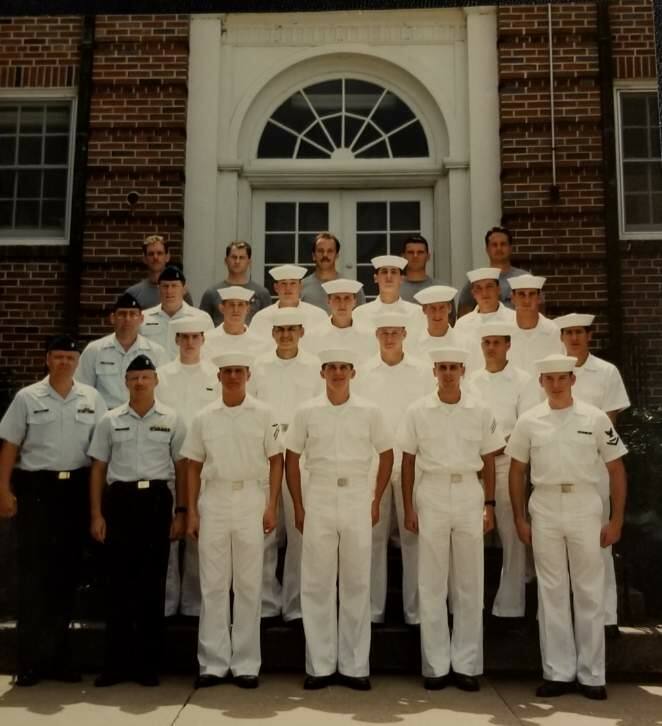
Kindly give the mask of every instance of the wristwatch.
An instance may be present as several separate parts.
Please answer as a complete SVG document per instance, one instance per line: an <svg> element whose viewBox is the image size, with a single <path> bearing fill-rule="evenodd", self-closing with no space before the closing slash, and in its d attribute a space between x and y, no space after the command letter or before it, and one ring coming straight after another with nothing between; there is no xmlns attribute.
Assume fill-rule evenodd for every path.
<svg viewBox="0 0 662 726"><path fill-rule="evenodd" d="M490 506L495 507L496 503L496 500L492 499L490 500L485 500L485 503L484 501L485 506Z"/></svg>

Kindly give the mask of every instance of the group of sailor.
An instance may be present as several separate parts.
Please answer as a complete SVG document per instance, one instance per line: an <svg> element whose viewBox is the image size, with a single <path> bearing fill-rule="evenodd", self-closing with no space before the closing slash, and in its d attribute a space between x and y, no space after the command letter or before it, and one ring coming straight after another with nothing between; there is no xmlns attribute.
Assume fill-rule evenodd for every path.
<svg viewBox="0 0 662 726"><path fill-rule="evenodd" d="M92 535L107 551L109 589L104 670L94 683L102 688L128 679L156 686L164 615L199 616L198 689L231 680L242 688L256 688L260 666L260 618L280 615L286 621L302 621L306 640L306 690L337 682L358 690L368 690L371 624L385 621L388 542L397 542L402 556L402 606L406 624L420 627L423 685L435 691L451 683L466 691L477 691L483 667L484 535L496 527L504 559L492 615L497 623L524 617L530 543L540 596L538 616L544 679L537 695L550 698L577 688L589 698L605 699L605 630L617 628L616 585L610 546L620 538L625 500L624 447L614 427L617 414L630 404L618 369L589 352L594 315L572 313L551 321L542 314L544 279L499 262L499 245L510 254L510 234L498 227L485 237L492 266L469 271L467 285L476 306L450 323L466 309L466 293L417 273L407 278L408 261L429 256L427 241L417 235L406 241L402 256L386 254L372 258L377 297L365 303L361 283L335 274L338 239L324 232L313 243L314 272L290 263L269 269L277 301L267 304L259 286L245 275L251 257L248 243L232 243L227 250L228 280L204 294L200 310L186 301L186 276L168 263L167 247L160 236L148 238L142 252L158 274L119 296L110 315L113 333L89 343L79 355L76 340L61 335L49 342L46 379L20 390L0 423L0 516L19 516L20 599L17 685L32 685L43 678L76 679L67 634L83 540L80 522L87 520ZM159 303L143 309L152 288L158 291ZM285 548L282 578L277 578L278 553ZM65 557L71 566L65 577L58 568ZM408 283L412 300L400 295ZM447 600L454 616L450 633Z"/></svg>

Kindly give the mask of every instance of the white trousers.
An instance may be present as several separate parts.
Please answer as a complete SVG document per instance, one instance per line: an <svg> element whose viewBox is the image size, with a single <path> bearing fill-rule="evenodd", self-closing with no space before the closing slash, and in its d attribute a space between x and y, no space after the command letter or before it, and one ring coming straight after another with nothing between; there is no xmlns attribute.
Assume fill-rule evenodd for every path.
<svg viewBox="0 0 662 726"><path fill-rule="evenodd" d="M605 625L617 625L618 621L617 608L618 610L618 599L616 577L613 557L612 546L601 549L605 570ZM598 490L602 501L603 508L602 519L603 526L609 521L611 512L610 489L609 474L606 465L602 471Z"/></svg>
<svg viewBox="0 0 662 726"><path fill-rule="evenodd" d="M302 618L301 603L301 573L302 535L296 528L294 522L294 509L292 499L284 478L282 490L282 496L284 520L287 542L283 570L282 593L282 613L284 621L290 621ZM302 492L305 507L305 490L307 482L307 472L301 469L301 478Z"/></svg>
<svg viewBox="0 0 662 726"><path fill-rule="evenodd" d="M372 530L371 517L371 490L367 485L366 475L348 478L346 486L338 486L337 480L311 474L306 493L305 517L302 547L301 586L301 603L306 643L306 673L316 676L326 676L338 671L346 676L361 677L369 675L370 627L370 579Z"/></svg>
<svg viewBox="0 0 662 726"><path fill-rule="evenodd" d="M200 590L198 560L198 546L196 542L187 539L184 543L177 541L171 543L166 582L165 615L171 616L179 612L187 616L198 616L200 612L200 603L201 599ZM184 548L182 561L180 566L180 545Z"/></svg>
<svg viewBox="0 0 662 726"><path fill-rule="evenodd" d="M208 481L199 501L200 521L199 550L200 579L202 596L198 646L198 657L201 674L224 676L230 671L235 675L257 675L261 665L260 635L260 618L264 539L262 520L265 506L264 487L256 482L247 483L240 489L233 489L230 481ZM230 588L234 591L233 619L230 616Z"/></svg>
<svg viewBox="0 0 662 726"><path fill-rule="evenodd" d="M602 514L602 502L596 488L578 485L572 492L563 493L560 487L536 487L529 501L532 524L532 540L539 595L539 610L538 614L543 673L545 679L566 682L577 680L584 685L603 685L605 681L604 589L604 564L599 542Z"/></svg>
<svg viewBox="0 0 662 726"><path fill-rule="evenodd" d="M402 564L402 581L403 609L405 622L411 625L420 623L418 592L418 548L419 544L417 535L405 529L404 524L404 510L400 471L392 478L393 498L394 502L400 541ZM413 491L415 497L416 483Z"/></svg>
<svg viewBox="0 0 662 726"><path fill-rule="evenodd" d="M383 623L385 618L385 611L387 590L388 546L392 528L392 518L393 496L391 482L385 490L380 503L380 520L372 529L372 543L370 589L371 609L371 621L375 623ZM374 479L369 477L369 482L373 483Z"/></svg>
<svg viewBox="0 0 662 726"><path fill-rule="evenodd" d="M484 496L482 487L477 477L465 474L461 482L451 483L448 476L422 475L416 489L416 505L419 527L418 573L421 632L422 673L426 677L438 677L446 675L451 667L455 673L474 676L482 673L483 667L482 611L483 607L484 573L483 515ZM453 606L454 622L452 640L449 633L447 603L449 573L453 582Z"/></svg>
<svg viewBox="0 0 662 726"><path fill-rule="evenodd" d="M280 615L282 606L282 592L281 585L276 575L280 542L284 540L284 529L282 500L279 500L277 527L269 534L264 536L263 571L261 611L261 617L275 617ZM269 496L269 487L268 482L265 486L265 501Z"/></svg>
<svg viewBox="0 0 662 726"><path fill-rule="evenodd" d="M525 613L525 593L527 550L517 535L510 499L508 479L509 475L510 457L502 455L496 458L496 489L495 493L496 505L495 512L497 529L502 548L502 566L499 586L492 608L493 615L501 617L523 617Z"/></svg>

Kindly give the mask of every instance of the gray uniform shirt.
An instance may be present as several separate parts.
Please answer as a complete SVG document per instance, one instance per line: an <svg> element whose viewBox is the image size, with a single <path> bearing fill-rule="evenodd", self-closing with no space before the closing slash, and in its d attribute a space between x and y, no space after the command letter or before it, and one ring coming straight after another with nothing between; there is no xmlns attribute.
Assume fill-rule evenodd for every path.
<svg viewBox="0 0 662 726"><path fill-rule="evenodd" d="M529 271L520 268L512 267L506 272L501 272L499 277L500 297L501 302L508 308L515 309L512 300L512 291L507 279L524 274L530 274ZM475 301L471 293L471 285L467 282L458 295L458 307L467 306L473 308L475 305Z"/></svg>
<svg viewBox="0 0 662 726"><path fill-rule="evenodd" d="M425 279L416 281L411 281L404 278L402 280L400 290L400 297L405 300L412 303L418 304L418 300L415 300L414 295L422 290L432 286L446 284L428 276Z"/></svg>
<svg viewBox="0 0 662 726"><path fill-rule="evenodd" d="M330 314L330 309L328 305L328 296L322 286L322 281L313 273L303 278L301 300L310 304L317 306ZM365 294L362 287L357 294L356 308L366 302Z"/></svg>
<svg viewBox="0 0 662 726"><path fill-rule="evenodd" d="M147 277L139 282L129 287L125 292L131 294L137 301L143 310L160 304L160 296L158 283L152 283ZM184 299L187 303L192 304L192 299L189 293L186 291Z"/></svg>
<svg viewBox="0 0 662 726"><path fill-rule="evenodd" d="M208 313L212 318L215 326L218 326L223 320L223 316L219 309L219 304L222 302L217 290L236 285L226 281L222 281L216 285L211 286L204 292L199 305L200 309ZM272 304L272 300L268 291L265 287L251 280L246 283L237 286L252 290L255 293L251 301L250 309L246 321L248 323L256 312Z"/></svg>
<svg viewBox="0 0 662 726"><path fill-rule="evenodd" d="M95 427L107 410L104 400L94 388L75 381L73 386L66 398L62 398L51 386L47 376L43 380L19 390L0 422L0 437L21 449L16 468L28 471L69 471L90 465L87 451Z"/></svg>

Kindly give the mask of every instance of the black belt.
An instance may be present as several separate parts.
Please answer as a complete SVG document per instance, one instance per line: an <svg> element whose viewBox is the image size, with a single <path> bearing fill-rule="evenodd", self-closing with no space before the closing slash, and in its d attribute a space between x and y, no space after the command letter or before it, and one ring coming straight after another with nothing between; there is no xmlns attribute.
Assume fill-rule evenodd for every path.
<svg viewBox="0 0 662 726"><path fill-rule="evenodd" d="M89 475L89 469L85 467L74 470L45 470L31 471L20 469L15 469L14 475L18 481L32 481L49 479L64 483L71 480L78 480L85 478Z"/></svg>
<svg viewBox="0 0 662 726"><path fill-rule="evenodd" d="M168 482L167 480L156 480L140 479L142 480L128 481L115 481L111 483L111 487L118 487L135 490L146 490L155 487L167 486Z"/></svg>

